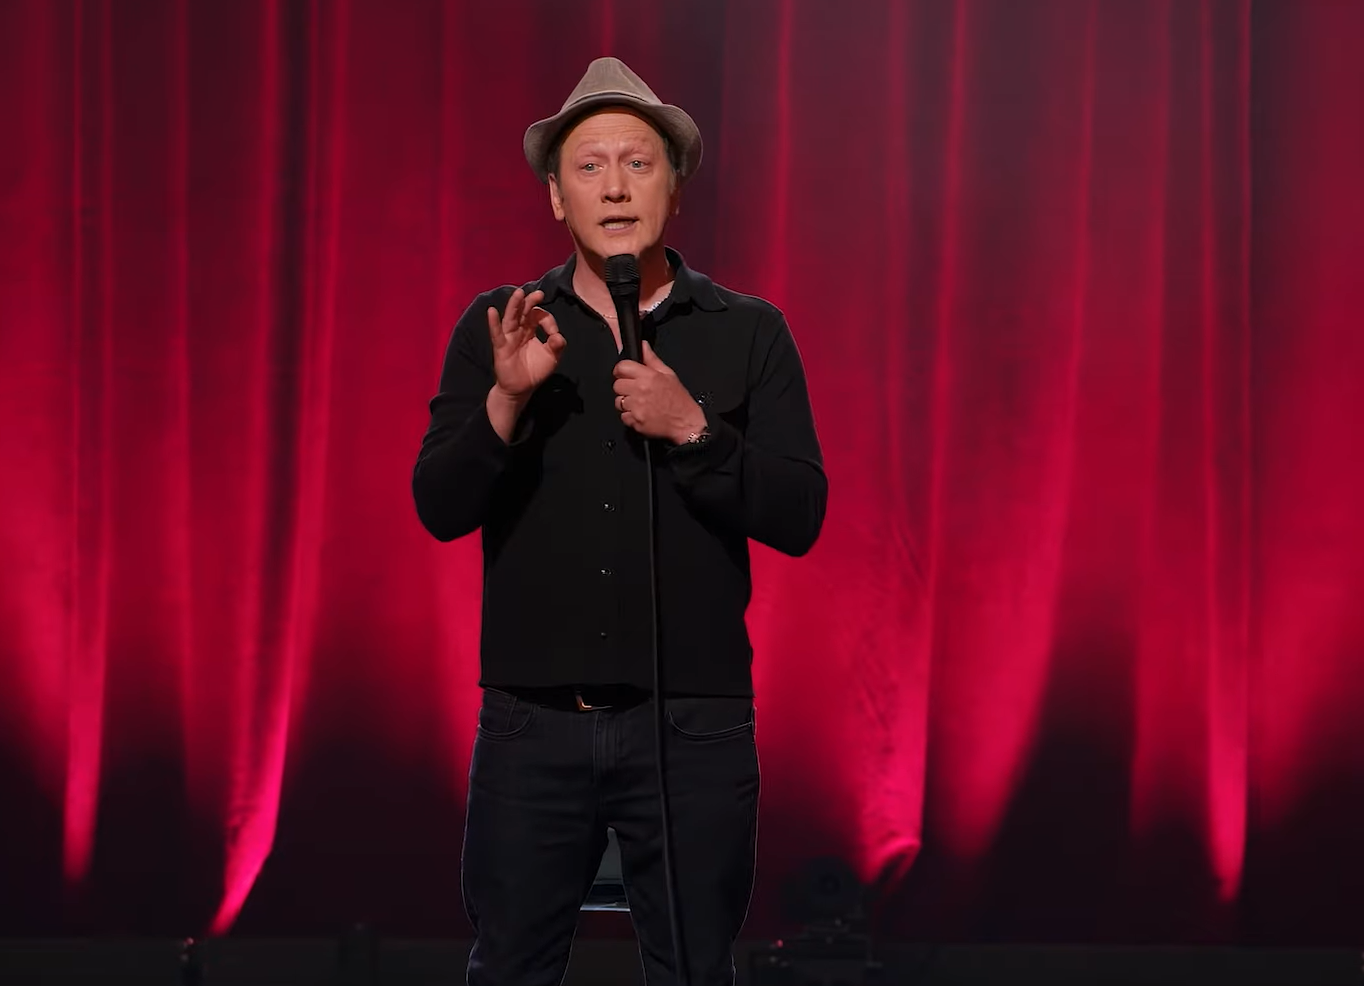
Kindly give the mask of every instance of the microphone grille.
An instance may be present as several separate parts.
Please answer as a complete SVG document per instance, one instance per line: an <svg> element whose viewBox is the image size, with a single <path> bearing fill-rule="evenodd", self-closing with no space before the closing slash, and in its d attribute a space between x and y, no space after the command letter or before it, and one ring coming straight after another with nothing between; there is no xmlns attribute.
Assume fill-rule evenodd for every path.
<svg viewBox="0 0 1364 986"><path fill-rule="evenodd" d="M605 278L608 285L619 284L639 284L640 278L637 260L632 254L621 254L607 258L605 262Z"/></svg>

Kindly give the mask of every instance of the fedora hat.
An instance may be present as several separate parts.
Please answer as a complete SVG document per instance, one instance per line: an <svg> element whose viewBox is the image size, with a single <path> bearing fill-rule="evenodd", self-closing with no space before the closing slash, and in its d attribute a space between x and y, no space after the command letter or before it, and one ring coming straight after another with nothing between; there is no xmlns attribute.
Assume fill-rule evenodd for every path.
<svg viewBox="0 0 1364 986"><path fill-rule="evenodd" d="M691 177L700 165L703 147L700 132L692 118L679 107L662 103L645 82L618 58L602 57L593 61L558 113L531 125L524 134L523 147L526 159L542 182L548 181L548 159L551 150L565 129L590 110L613 105L629 107L647 118L670 139L677 153L679 183Z"/></svg>

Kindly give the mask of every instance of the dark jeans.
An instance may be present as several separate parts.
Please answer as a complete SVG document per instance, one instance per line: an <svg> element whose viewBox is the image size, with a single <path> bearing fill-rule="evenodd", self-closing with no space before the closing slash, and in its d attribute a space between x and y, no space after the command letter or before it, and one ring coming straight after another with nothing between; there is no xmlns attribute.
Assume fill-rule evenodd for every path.
<svg viewBox="0 0 1364 986"><path fill-rule="evenodd" d="M486 688L472 758L462 866L463 898L477 937L467 966L469 986L557 986L566 969L580 909L599 866L609 826L616 830L630 908L648 986L675 983L662 854L652 700L630 707L584 712L545 705ZM696 986L734 982L733 947L746 915L753 883L759 780L752 705L749 699L678 697L667 699L667 769L680 917L690 982Z"/></svg>

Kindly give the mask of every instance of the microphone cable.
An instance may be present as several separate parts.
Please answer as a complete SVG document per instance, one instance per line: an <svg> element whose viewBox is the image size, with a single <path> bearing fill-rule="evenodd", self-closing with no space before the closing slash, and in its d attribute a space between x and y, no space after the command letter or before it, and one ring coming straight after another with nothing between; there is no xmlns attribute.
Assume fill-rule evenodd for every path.
<svg viewBox="0 0 1364 986"><path fill-rule="evenodd" d="M676 883L669 798L666 780L666 722L658 608L656 495L651 440L641 435L647 482L648 578L650 601L651 651L654 685L654 718L663 861L668 913L677 978L679 986L688 986L689 981L680 920L680 905ZM605 266L606 282L616 308L621 338L621 357L643 363L639 308L640 276L636 258L628 253L607 258Z"/></svg>

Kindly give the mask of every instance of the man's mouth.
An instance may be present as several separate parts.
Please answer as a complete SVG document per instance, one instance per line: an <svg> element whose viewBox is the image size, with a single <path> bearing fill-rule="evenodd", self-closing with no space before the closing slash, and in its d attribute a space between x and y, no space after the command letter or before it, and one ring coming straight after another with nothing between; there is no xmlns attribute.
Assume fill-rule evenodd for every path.
<svg viewBox="0 0 1364 986"><path fill-rule="evenodd" d="M633 217L613 216L607 218L601 222L601 226L608 231L619 231L628 229L634 225L636 221Z"/></svg>

